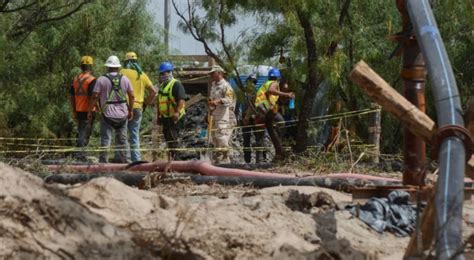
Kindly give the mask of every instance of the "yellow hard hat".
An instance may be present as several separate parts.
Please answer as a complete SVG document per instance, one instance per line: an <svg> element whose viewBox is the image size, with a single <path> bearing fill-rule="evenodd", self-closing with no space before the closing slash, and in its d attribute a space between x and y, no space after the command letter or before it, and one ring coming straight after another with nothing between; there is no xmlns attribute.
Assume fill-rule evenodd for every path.
<svg viewBox="0 0 474 260"><path fill-rule="evenodd" d="M85 64L86 65L92 65L93 63L93 58L90 56L83 56L81 59L81 65Z"/></svg>
<svg viewBox="0 0 474 260"><path fill-rule="evenodd" d="M126 55L125 60L137 60L137 54L134 52L128 52Z"/></svg>

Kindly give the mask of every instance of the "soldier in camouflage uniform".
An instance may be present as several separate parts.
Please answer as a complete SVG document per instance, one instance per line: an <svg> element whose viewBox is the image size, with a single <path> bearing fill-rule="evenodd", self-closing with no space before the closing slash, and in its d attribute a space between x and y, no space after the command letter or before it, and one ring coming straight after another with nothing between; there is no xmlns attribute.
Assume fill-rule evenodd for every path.
<svg viewBox="0 0 474 260"><path fill-rule="evenodd" d="M229 83L224 78L224 72L223 68L217 65L214 65L209 73L212 83L208 104L208 108L211 112L210 116L212 117L211 135L213 144L215 148L220 148L220 150L216 151L213 158L215 163L230 163L230 142L233 130L236 125L236 120L234 112L236 104L236 98L233 90Z"/></svg>

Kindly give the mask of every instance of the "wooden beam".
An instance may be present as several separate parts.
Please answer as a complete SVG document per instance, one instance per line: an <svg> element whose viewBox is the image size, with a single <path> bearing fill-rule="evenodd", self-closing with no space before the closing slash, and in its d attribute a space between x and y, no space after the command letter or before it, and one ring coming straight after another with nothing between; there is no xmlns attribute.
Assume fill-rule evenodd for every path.
<svg viewBox="0 0 474 260"><path fill-rule="evenodd" d="M427 142L431 142L436 131L436 127L434 121L424 113L422 112L387 83L363 61L360 61L354 68L349 75L349 79L357 85L376 102L389 112L396 117L416 135L422 137Z"/></svg>
<svg viewBox="0 0 474 260"><path fill-rule="evenodd" d="M170 58L169 59L173 61L194 61L205 62L209 62L209 57L206 55L172 55L168 57Z"/></svg>
<svg viewBox="0 0 474 260"><path fill-rule="evenodd" d="M465 121L466 127L470 132L473 137L474 135L474 96L471 96L468 102L468 104L465 113Z"/></svg>
<svg viewBox="0 0 474 260"><path fill-rule="evenodd" d="M204 100L207 98L203 96L203 95L199 93L200 94L198 94L194 96L188 101L185 103L185 107L187 110L190 106L191 107L202 100Z"/></svg>
<svg viewBox="0 0 474 260"><path fill-rule="evenodd" d="M432 143L437 129L434 121L424 113L422 112L407 100L393 88L382 78L367 65L364 61L359 61L349 75L349 79L355 84L359 86L362 90L385 110L391 113L416 135L421 137L428 143ZM466 123L468 129L474 129L474 98L472 98L466 116L470 118ZM474 157L473 155L466 165L466 170L465 174L474 180Z"/></svg>
<svg viewBox="0 0 474 260"><path fill-rule="evenodd" d="M467 108L465 112L465 121L466 127L470 132L474 139L474 96L471 96L468 102ZM472 179L474 179L474 155L472 155L466 167L466 175Z"/></svg>
<svg viewBox="0 0 474 260"><path fill-rule="evenodd" d="M413 233L410 240L405 252L404 258L419 257L419 259L423 259L423 252L429 249L433 243L434 233L435 229L433 228L435 224L435 212L434 193L431 189L431 198L428 202L426 207L423 212L421 217L421 221L418 222L420 226Z"/></svg>

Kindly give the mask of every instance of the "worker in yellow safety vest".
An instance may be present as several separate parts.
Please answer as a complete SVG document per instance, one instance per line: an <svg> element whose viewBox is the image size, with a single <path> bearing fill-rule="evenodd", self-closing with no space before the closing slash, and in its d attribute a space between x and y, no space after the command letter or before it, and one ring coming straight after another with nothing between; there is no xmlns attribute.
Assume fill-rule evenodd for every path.
<svg viewBox="0 0 474 260"><path fill-rule="evenodd" d="M266 128L269 134L275 149L275 156L274 160L277 161L281 160L285 158L285 154L283 149L278 131L274 125L275 121L278 124L284 122L284 119L278 111L278 106L277 101L280 96L292 99L296 98L294 92L281 92L279 86L279 81L281 77L280 71L274 67L268 71L268 80L261 86L256 95L255 106L261 118L264 118Z"/></svg>
<svg viewBox="0 0 474 260"><path fill-rule="evenodd" d="M181 82L174 78L173 75L174 66L169 62L164 62L159 65L160 84L157 101L157 124L161 125L164 136L168 147L171 151L171 158L176 159L179 153L175 150L180 147L179 140L179 133L184 127L185 104L186 96L185 90Z"/></svg>
<svg viewBox="0 0 474 260"><path fill-rule="evenodd" d="M93 122L95 120L88 120L87 116L90 102L94 86L96 82L96 78L92 74L93 58L90 56L83 56L80 61L80 65L82 72L74 78L70 91L70 101L72 109L73 117L76 120L77 124L78 135L76 143L76 147L84 147L88 145L89 139L92 132ZM83 161L87 160L84 151L77 151L75 157L77 159Z"/></svg>

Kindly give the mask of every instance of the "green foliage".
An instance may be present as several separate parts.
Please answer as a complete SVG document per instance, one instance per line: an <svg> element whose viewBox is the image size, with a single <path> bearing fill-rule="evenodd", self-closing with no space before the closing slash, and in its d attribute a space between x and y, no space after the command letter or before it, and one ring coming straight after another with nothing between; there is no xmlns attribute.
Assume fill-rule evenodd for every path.
<svg viewBox="0 0 474 260"><path fill-rule="evenodd" d="M115 55L122 59L127 51L135 51L138 55L145 72L153 72L160 59L163 48L157 36L152 17L147 11L147 1L107 0L98 0L84 5L79 11L64 19L37 25L31 32L15 37L9 37L7 33L0 36L0 60L0 134L12 136L51 137L74 137L74 124L69 103L69 90L74 76L80 72L79 61L81 56L90 55L94 57L94 73L97 77L105 72L104 63L108 56ZM0 28L10 32L15 29L15 22L32 15L26 11L9 13L0 13ZM63 1L41 1L53 5Z"/></svg>
<svg viewBox="0 0 474 260"><path fill-rule="evenodd" d="M401 60L398 56L389 60L389 56L398 44L388 40L388 36L402 30L399 14L395 2L352 0L345 22L339 25L339 18L344 2L331 0L307 1L270 0L266 1L237 1L246 12L256 14L263 28L251 44L250 62L272 64L283 49L288 61L286 73L303 82L308 79L306 60L308 55L304 41L304 34L296 14L299 10L310 16L311 23L316 39L318 63L318 79L327 81L331 86L324 95L326 100L338 100L340 96L344 102L346 110L357 110L369 107L370 100L354 85L346 77L357 61L364 60L379 74L396 89L402 91L402 81L399 76L401 68ZM435 1L434 12L449 55L452 62L463 104L474 91L474 35L474 6L471 1ZM399 152L403 131L392 131L400 128L400 123L392 116L384 113L382 117L382 152ZM367 120L356 119L353 123L359 135L365 136L367 131ZM434 107L428 83L427 88L427 113L434 117ZM334 55L326 55L332 43L338 44Z"/></svg>
<svg viewBox="0 0 474 260"><path fill-rule="evenodd" d="M190 11L194 15L190 21L203 39L210 44L221 44L215 53L229 68L244 60L254 64L267 64L277 66L281 54L285 59L282 65L284 75L289 79L293 90L306 86L310 73L316 73L319 82L326 82L329 86L321 89L325 101L343 100L343 110L350 111L368 108L371 100L346 78L356 62L363 59L394 88L401 91L403 82L400 78L401 58L388 58L398 44L388 40L388 36L401 31L400 15L394 2L380 1L352 0L345 21L339 24L340 13L346 0L320 0L316 1L298 0L193 0ZM0 41L0 136L69 137L74 135L74 126L68 101L68 91L73 78L79 71L79 60L82 55L92 55L95 59L94 74L99 75L105 72L103 64L108 56L114 54L122 58L127 51L137 51L143 68L153 78L153 72L163 52L163 48L157 36L153 20L146 9L146 1L108 0L86 1L71 1L45 0L38 3L37 7L16 12L0 13ZM474 93L474 4L470 1L446 0L435 2L434 12L452 64L463 105ZM402 135L400 123L390 115L382 113L382 152L399 152ZM225 33L238 22L238 15L255 16L261 27L250 32L242 32L239 41L231 42L222 36L221 25ZM307 69L308 52L299 15L303 15L309 19L316 41L317 65L313 72ZM83 2L88 2L75 13L60 20L40 22L42 17L56 17ZM367 120L355 119L349 122L362 138L367 133ZM427 88L427 112L431 117L436 116L428 83ZM72 4L72 7L55 9L62 3ZM145 118L151 118L152 109L146 109ZM13 1L18 7L26 1ZM29 27L20 27L27 22L34 23ZM190 33L185 24L181 23L182 29ZM204 10L204 15L199 15L198 9ZM150 120L144 120L144 130Z"/></svg>

